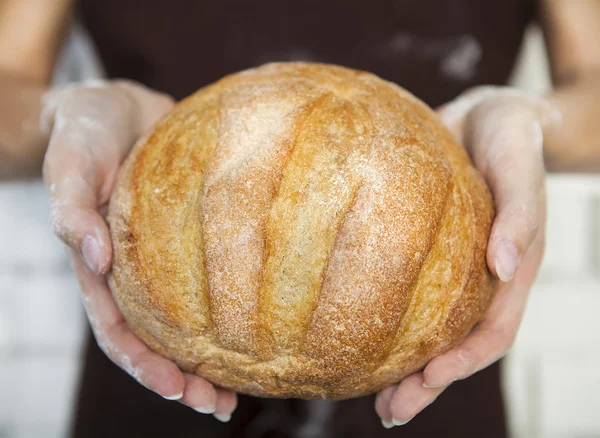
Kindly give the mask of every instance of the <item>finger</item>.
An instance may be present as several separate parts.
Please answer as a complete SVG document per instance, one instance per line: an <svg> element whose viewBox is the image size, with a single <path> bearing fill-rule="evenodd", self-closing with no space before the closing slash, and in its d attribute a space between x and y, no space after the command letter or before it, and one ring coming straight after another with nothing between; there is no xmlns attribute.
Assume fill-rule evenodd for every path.
<svg viewBox="0 0 600 438"><path fill-rule="evenodd" d="M454 135L461 145L464 141L464 128L467 116L474 108L492 96L497 94L501 87L490 86L474 87L450 102L436 109L438 115L444 124Z"/></svg>
<svg viewBox="0 0 600 438"><path fill-rule="evenodd" d="M185 388L183 396L179 401L200 413L207 414L212 414L216 411L217 393L212 384L200 377L188 373L184 373L185 383Z"/></svg>
<svg viewBox="0 0 600 438"><path fill-rule="evenodd" d="M438 114L460 142L465 144L478 168L483 174L491 188L498 208L496 219L493 226L487 252L488 265L491 271L503 281L510 281L520 260L531 243L544 216L544 204L540 201L544 186L544 175L542 150L544 134L550 132L560 126L562 119L561 114L545 99L509 88L484 86L475 88L446 105L438 109Z"/></svg>
<svg viewBox="0 0 600 438"><path fill-rule="evenodd" d="M466 121L468 114L478 106L484 102L493 99L497 101L516 101L525 106L532 108L536 113L541 124L545 131L556 129L562 124L562 114L549 101L539 96L509 87L495 86L488 85L475 87L469 90L450 102L435 109L438 115L444 123L461 143L463 143L464 125Z"/></svg>
<svg viewBox="0 0 600 438"><path fill-rule="evenodd" d="M99 346L113 362L147 388L170 400L180 399L183 395L185 384L183 373L179 370L175 364L153 352L140 340L129 329L109 289L104 277L95 274L86 267L75 252L71 258L81 286L83 303L94 334Z"/></svg>
<svg viewBox="0 0 600 438"><path fill-rule="evenodd" d="M523 260L523 264L512 282L504 285L499 289L484 319L467 337L463 342L449 351L431 360L423 371L425 386L433 388L446 386L454 381L466 378L495 362L505 355L514 342L525 308L528 294L542 256L543 238L543 230L540 231L533 244Z"/></svg>
<svg viewBox="0 0 600 438"><path fill-rule="evenodd" d="M52 228L55 234L71 247L77 251L91 270L98 275L107 272L111 263L112 252L109 231L107 225L97 209L96 202L97 197L95 191L87 177L76 175L77 170L68 172L73 176L67 174L55 179L48 179L49 184L48 188L51 199L50 216ZM75 169L76 165L70 168Z"/></svg>
<svg viewBox="0 0 600 438"><path fill-rule="evenodd" d="M130 94L137 105L135 113L137 122L137 130L140 136L151 127L169 110L174 106L175 100L170 96L166 94L157 92L148 88L143 85L127 80L118 80L113 82L114 86Z"/></svg>
<svg viewBox="0 0 600 438"><path fill-rule="evenodd" d="M470 113L466 124L465 146L470 152L476 165L486 180L493 194L497 212L492 228L487 251L487 261L490 269L497 277L506 282L511 280L522 257L527 251L543 222L544 215L543 194L545 182L545 172L543 164L543 131L535 111L512 100L502 104L492 101L483 103Z"/></svg>
<svg viewBox="0 0 600 438"><path fill-rule="evenodd" d="M390 410L392 414L392 422L394 426L400 426L407 423L419 413L433 402L443 391L447 387L428 388L423 385L423 373L416 373L403 380L398 386L392 397L390 404Z"/></svg>
<svg viewBox="0 0 600 438"><path fill-rule="evenodd" d="M222 422L228 422L231 418L231 416L237 405L237 396L234 392L224 389L220 388L216 388L217 395L217 399L216 408L214 414L213 414L216 419Z"/></svg>
<svg viewBox="0 0 600 438"><path fill-rule="evenodd" d="M108 229L104 220L97 211L98 207L105 203L112 189L107 182L113 180L115 170L126 148L133 141L132 133L128 128L128 98L121 96L117 98L100 89L80 90L71 96L63 97L54 117L54 126L44 164L44 178L51 197L51 221L54 232L68 245L79 252L90 269L96 273L103 273L108 270L112 253Z"/></svg>
<svg viewBox="0 0 600 438"><path fill-rule="evenodd" d="M51 195L51 220L54 231L63 241L79 252L90 269L96 273L104 273L109 269L112 253L108 229L104 220L96 211L109 200L118 168L134 141L165 111L173 105L172 99L131 83L121 82L109 87L82 87L52 92L46 98L45 124L53 123L53 129L44 165L44 177Z"/></svg>
<svg viewBox="0 0 600 438"><path fill-rule="evenodd" d="M464 379L494 363L503 356L512 344L514 337L513 331L507 332L497 327L482 324L474 329L472 333L458 346L446 353L433 359L424 370L425 387L432 388L445 387L455 381Z"/></svg>
<svg viewBox="0 0 600 438"><path fill-rule="evenodd" d="M376 397L375 404L375 408L377 413L381 419L383 426L387 429L391 429L394 425L390 406L393 395L397 389L398 385L394 385L383 390L378 393Z"/></svg>

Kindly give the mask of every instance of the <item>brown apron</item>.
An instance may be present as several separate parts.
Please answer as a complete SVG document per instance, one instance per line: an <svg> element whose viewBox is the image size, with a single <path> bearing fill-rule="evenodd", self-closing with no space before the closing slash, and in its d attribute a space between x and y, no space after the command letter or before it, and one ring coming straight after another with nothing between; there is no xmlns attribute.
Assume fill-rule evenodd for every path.
<svg viewBox="0 0 600 438"><path fill-rule="evenodd" d="M504 84L511 72L525 27L535 14L533 0L295 0L79 0L79 14L94 40L109 77L129 78L181 98L226 74L271 61L302 60L333 63L370 71L403 86L432 106L447 102L469 87L484 84ZM89 336L73 431L75 437L285 437L300 436L351 437L505 437L506 431L498 363L464 381L455 383L409 424L385 431L374 411L374 396L334 403L263 399L239 396L239 405L230 423L223 424L177 403L167 401L145 389L109 361Z"/></svg>

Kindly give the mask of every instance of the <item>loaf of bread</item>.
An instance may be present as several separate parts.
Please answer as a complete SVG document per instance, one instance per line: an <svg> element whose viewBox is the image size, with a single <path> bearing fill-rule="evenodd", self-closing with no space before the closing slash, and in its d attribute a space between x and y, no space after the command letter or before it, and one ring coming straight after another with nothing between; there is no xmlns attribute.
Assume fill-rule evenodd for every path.
<svg viewBox="0 0 600 438"><path fill-rule="evenodd" d="M183 100L138 142L122 168L110 204L109 220L114 247L114 265L108 281L131 330L155 351L214 384L256 396L316 399L344 399L373 393L422 368L429 360L460 342L485 313L495 289L484 258L494 209L490 193L467 155L430 108L403 89L372 74L335 66L305 63L284 63L267 65L228 76Z"/></svg>

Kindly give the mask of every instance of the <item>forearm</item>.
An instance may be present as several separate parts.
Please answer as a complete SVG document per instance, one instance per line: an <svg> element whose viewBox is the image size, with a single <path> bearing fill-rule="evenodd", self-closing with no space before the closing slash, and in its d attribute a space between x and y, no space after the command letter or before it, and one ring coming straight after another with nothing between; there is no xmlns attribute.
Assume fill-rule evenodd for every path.
<svg viewBox="0 0 600 438"><path fill-rule="evenodd" d="M0 72L0 180L9 178L39 175L48 139L46 135L41 132L39 120L42 106L42 98L46 90L44 86Z"/></svg>
<svg viewBox="0 0 600 438"><path fill-rule="evenodd" d="M562 114L562 126L545 137L544 151L546 166L549 171L560 172L600 172L600 71L577 76L568 82L558 85L554 91L549 95L549 99Z"/></svg>
<svg viewBox="0 0 600 438"><path fill-rule="evenodd" d="M40 130L39 124L42 99L50 80L56 58L61 46L74 0L0 0L0 179L39 174L47 142Z"/></svg>

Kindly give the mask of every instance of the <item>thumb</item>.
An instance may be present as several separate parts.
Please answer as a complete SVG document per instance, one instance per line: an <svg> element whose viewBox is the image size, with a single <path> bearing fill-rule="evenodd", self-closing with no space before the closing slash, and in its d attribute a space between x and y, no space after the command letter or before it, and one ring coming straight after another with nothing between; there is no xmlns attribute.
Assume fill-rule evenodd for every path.
<svg viewBox="0 0 600 438"><path fill-rule="evenodd" d="M68 245L79 252L90 269L99 275L107 272L111 263L112 251L108 226L98 211L109 199L119 166L136 139L173 105L172 99L165 95L155 92L137 84L126 81L115 81L111 85L80 87L59 91L48 97L43 121L52 121L53 129L44 164L44 178L51 195L51 219L54 232Z"/></svg>
<svg viewBox="0 0 600 438"><path fill-rule="evenodd" d="M84 157L75 153L61 155L63 165L59 165L59 160L48 159L45 163L44 172L51 199L51 208L50 215L52 228L55 234L69 246L79 252L88 267L97 274L103 274L107 272L111 263L112 251L109 232L106 223L97 210L97 204L96 176L92 166L80 166L80 162L85 161ZM62 166L67 167L68 171L61 170Z"/></svg>
<svg viewBox="0 0 600 438"><path fill-rule="evenodd" d="M486 102L475 108L466 120L465 145L470 152L476 166L484 176L493 194L497 212L492 228L487 253L487 262L490 270L501 280L506 282L512 279L519 263L540 230L544 226L545 214L545 172L543 164L543 128L535 109L513 101L505 101L504 103Z"/></svg>
<svg viewBox="0 0 600 438"><path fill-rule="evenodd" d="M44 163L43 174L51 199L51 225L56 235L81 255L90 269L99 275L107 272L111 263L112 251L108 228L98 209L107 201L119 163L134 140L136 132L132 118L132 102L126 95L111 90L82 88L54 97L61 100L52 113L53 129Z"/></svg>

